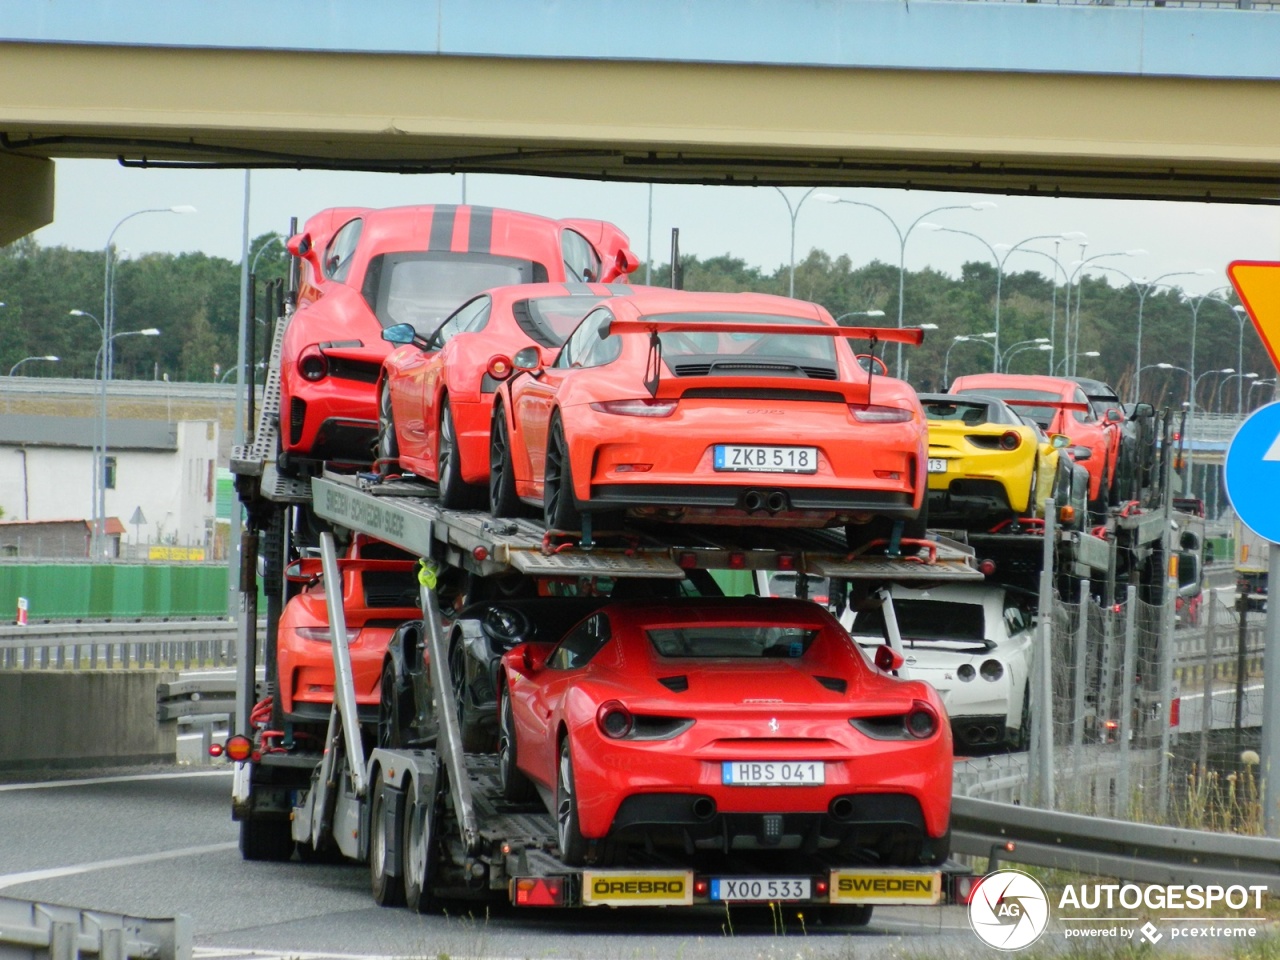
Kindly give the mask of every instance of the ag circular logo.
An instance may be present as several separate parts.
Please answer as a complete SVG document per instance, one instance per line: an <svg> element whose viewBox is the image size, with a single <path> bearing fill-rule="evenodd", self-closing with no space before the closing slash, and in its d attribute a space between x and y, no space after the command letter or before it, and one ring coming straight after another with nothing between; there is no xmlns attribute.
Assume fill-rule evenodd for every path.
<svg viewBox="0 0 1280 960"><path fill-rule="evenodd" d="M1031 945L1042 935L1048 924L1049 906L1046 891L1036 879L1021 871L1004 869L996 871L982 878L972 893L969 905L969 920L974 931L983 942L994 948L1007 951L1016 951Z"/></svg>

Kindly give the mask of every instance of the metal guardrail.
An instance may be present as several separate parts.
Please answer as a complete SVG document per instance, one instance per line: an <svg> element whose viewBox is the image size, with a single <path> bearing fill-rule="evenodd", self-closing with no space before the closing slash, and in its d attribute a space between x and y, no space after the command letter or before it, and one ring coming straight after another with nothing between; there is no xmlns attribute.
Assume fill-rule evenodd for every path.
<svg viewBox="0 0 1280 960"><path fill-rule="evenodd" d="M88 669L145 666L190 669L194 664L232 666L235 662L237 627L235 620L193 621L87 622L0 627L0 669Z"/></svg>
<svg viewBox="0 0 1280 960"><path fill-rule="evenodd" d="M1013 840L1016 849L998 852L1001 860L1149 883L1264 884L1274 893L1280 891L1280 839L1173 828L1024 807L965 797L955 797L952 806L952 848L955 852L981 856L989 855L994 847Z"/></svg>
<svg viewBox="0 0 1280 960"><path fill-rule="evenodd" d="M96 957L106 960L192 960L192 922L187 915L179 915L171 919L150 919L0 897L0 957L38 960L78 960L83 957Z"/></svg>

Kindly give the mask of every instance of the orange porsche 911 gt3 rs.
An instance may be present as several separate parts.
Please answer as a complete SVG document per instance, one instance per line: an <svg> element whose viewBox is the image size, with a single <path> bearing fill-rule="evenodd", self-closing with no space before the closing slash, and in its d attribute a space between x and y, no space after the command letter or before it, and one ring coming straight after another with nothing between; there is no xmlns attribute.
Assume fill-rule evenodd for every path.
<svg viewBox="0 0 1280 960"><path fill-rule="evenodd" d="M861 365L846 340L920 343L919 329L840 327L820 305L761 294L690 293L647 288L602 302L582 321L549 367L533 349L513 358L518 372L499 389L491 432L490 505L499 516L513 516L523 502L542 507L547 525L563 530L599 529L620 512L661 521L762 526L845 527L851 549L889 536L900 519L907 537L924 536L926 429L919 401L910 385Z"/></svg>

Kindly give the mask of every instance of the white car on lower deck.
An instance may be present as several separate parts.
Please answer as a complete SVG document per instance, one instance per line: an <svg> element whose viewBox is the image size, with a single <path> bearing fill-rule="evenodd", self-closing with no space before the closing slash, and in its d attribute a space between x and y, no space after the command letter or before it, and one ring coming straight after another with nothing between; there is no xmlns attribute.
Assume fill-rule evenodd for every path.
<svg viewBox="0 0 1280 960"><path fill-rule="evenodd" d="M901 675L930 682L941 695L952 725L956 755L999 747L1025 748L1030 736L1029 681L1036 597L1022 590L983 583L962 583L916 589L894 584L891 594L900 632L905 663ZM843 614L842 622L860 644L872 648L887 641L881 607Z"/></svg>

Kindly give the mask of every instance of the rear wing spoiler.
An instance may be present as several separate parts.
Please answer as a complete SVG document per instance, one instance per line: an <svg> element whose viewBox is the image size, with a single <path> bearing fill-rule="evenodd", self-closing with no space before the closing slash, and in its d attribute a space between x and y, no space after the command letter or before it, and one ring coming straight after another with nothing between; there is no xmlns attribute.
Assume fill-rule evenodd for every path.
<svg viewBox="0 0 1280 960"><path fill-rule="evenodd" d="M628 321L613 320L599 329L601 340L613 334L649 334L650 342L644 384L651 396L657 396L660 375L661 345L658 335L664 332L756 333L764 335L809 336L870 340L872 352L879 341L918 345L923 342L924 328L845 327L822 324L749 323L732 323L709 321L644 320ZM873 374L873 369L868 371L868 384Z"/></svg>
<svg viewBox="0 0 1280 960"><path fill-rule="evenodd" d="M601 339L615 333L622 334L677 332L729 332L833 337L920 345L924 338L924 329L917 327L892 328L884 327L847 327L822 324L732 323L708 321L614 320L600 328Z"/></svg>
<svg viewBox="0 0 1280 960"><path fill-rule="evenodd" d="M1088 411L1092 409L1089 404L1069 401L1059 401L1024 399L1016 399L1000 398L1010 406L1024 406L1040 408L1048 408L1078 411ZM962 393L956 396L963 396Z"/></svg>

